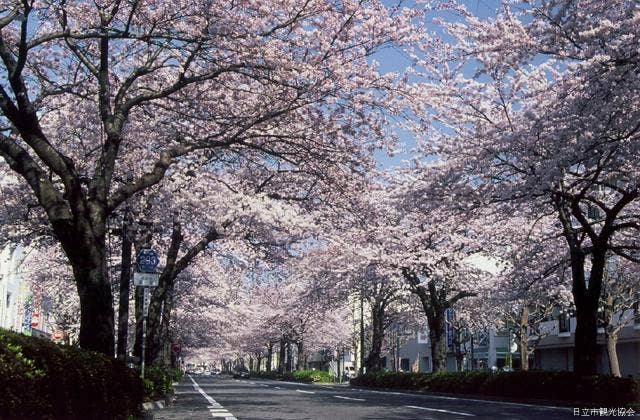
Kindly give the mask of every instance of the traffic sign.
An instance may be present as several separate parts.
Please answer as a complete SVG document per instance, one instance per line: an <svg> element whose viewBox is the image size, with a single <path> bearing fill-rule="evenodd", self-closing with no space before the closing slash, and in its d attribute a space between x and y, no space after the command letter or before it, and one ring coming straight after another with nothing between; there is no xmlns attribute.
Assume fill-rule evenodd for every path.
<svg viewBox="0 0 640 420"><path fill-rule="evenodd" d="M148 287L157 287L158 285L160 274L158 273L147 273L135 272L133 277L135 286Z"/></svg>
<svg viewBox="0 0 640 420"><path fill-rule="evenodd" d="M53 338L55 341L59 341L63 339L64 337L64 331L60 329L56 329L53 334Z"/></svg>
<svg viewBox="0 0 640 420"><path fill-rule="evenodd" d="M149 248L145 248L140 250L138 254L136 259L136 263L138 267L138 271L146 273L154 273L159 263L159 258L157 254L154 250Z"/></svg>

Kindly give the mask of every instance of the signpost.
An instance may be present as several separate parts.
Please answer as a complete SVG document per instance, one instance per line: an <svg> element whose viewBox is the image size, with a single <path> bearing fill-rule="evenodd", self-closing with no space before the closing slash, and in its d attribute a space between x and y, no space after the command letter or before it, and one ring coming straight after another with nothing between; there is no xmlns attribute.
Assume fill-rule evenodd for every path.
<svg viewBox="0 0 640 420"><path fill-rule="evenodd" d="M157 254L153 249L145 248L138 253L136 259L137 270L134 274L134 285L143 288L143 336L141 350L141 377L144 378L146 345L146 327L152 287L157 287L158 285L160 274L156 272L157 267L159 263L159 259Z"/></svg>

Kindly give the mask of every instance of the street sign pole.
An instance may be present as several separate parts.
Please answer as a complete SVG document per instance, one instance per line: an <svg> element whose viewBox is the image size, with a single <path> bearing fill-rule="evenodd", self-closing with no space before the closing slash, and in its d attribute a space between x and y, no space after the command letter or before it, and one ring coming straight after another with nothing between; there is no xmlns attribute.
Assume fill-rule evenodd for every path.
<svg viewBox="0 0 640 420"><path fill-rule="evenodd" d="M141 378L144 380L146 351L146 338L147 322L151 293L151 289L158 286L160 274L155 272L159 262L158 254L153 249L142 249L138 254L136 260L138 271L134 273L134 284L139 287L143 287L143 325L141 349Z"/></svg>
<svg viewBox="0 0 640 420"><path fill-rule="evenodd" d="M145 366L146 346L146 331L148 312L148 308L150 297L150 287L143 287L143 330L141 360L141 378L144 379Z"/></svg>
<svg viewBox="0 0 640 420"><path fill-rule="evenodd" d="M143 334L141 350L141 378L144 379L145 368L145 364L146 342L146 329L147 319L146 315L144 316L143 317ZM146 287L145 290L146 292Z"/></svg>

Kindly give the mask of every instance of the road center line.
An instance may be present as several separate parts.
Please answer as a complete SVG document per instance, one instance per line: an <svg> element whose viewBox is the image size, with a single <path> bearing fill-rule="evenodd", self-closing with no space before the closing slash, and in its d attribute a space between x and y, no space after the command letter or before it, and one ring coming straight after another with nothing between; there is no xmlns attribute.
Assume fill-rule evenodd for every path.
<svg viewBox="0 0 640 420"><path fill-rule="evenodd" d="M212 417L223 417L227 420L238 420L221 405L218 403L201 388L193 378L191 375L187 375L192 382L195 390L196 390L209 402L210 406L208 406L210 413Z"/></svg>
<svg viewBox="0 0 640 420"><path fill-rule="evenodd" d="M315 392L311 391L300 390L298 389L295 391L302 393L311 394L315 394Z"/></svg>
<svg viewBox="0 0 640 420"><path fill-rule="evenodd" d="M417 406L406 405L405 407L429 411L439 412L458 415L465 416L475 416L474 414L468 413L459 412L441 409L430 408Z"/></svg>
<svg viewBox="0 0 640 420"><path fill-rule="evenodd" d="M335 398L347 400L360 401L365 401L365 399L356 398L341 396L334 395L333 397Z"/></svg>

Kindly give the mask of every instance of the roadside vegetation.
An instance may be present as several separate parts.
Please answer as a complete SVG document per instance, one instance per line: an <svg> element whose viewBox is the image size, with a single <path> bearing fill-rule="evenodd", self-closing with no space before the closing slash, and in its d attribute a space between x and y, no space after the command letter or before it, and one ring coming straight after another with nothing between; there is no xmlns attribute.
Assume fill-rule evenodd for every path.
<svg viewBox="0 0 640 420"><path fill-rule="evenodd" d="M255 372L251 372L251 377L278 380L294 381L308 383L329 383L333 381L333 378L329 372L320 370L298 370L291 372L279 373L275 371L265 372L266 371Z"/></svg>
<svg viewBox="0 0 640 420"><path fill-rule="evenodd" d="M557 403L577 403L581 406L624 406L640 404L640 381L636 378L620 378L602 375L582 376L572 372L526 371L505 372L471 371L472 372L423 373L376 372L367 374L351 379L350 384L357 387L396 389L424 392L435 392L485 396L523 400L542 400Z"/></svg>
<svg viewBox="0 0 640 420"><path fill-rule="evenodd" d="M81 350L75 347L58 345L48 340L24 336L0 328L0 387L2 394L0 401L0 418L5 419L21 418L37 419L124 419L139 415L143 398L143 387L137 372L120 361L96 352Z"/></svg>

